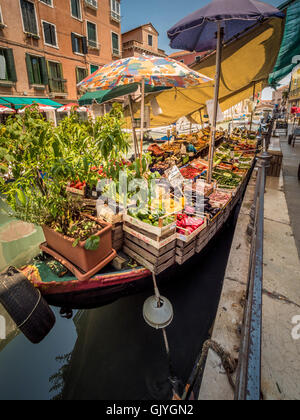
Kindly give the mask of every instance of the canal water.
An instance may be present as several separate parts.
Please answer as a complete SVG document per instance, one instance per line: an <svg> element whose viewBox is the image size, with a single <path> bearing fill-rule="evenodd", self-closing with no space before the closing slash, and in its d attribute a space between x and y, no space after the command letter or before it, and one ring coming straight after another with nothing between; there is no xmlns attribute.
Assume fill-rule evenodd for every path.
<svg viewBox="0 0 300 420"><path fill-rule="evenodd" d="M140 293L122 298L109 305L95 309L75 312L72 320L61 319L57 309L53 308L57 321L53 331L38 345L30 344L25 337L12 329L9 333L7 340L0 340L0 400L43 400L47 399L86 400L94 399L99 400L162 400L170 398L169 369L165 351L162 333L151 328L144 322L142 314L143 302L154 293L150 282L149 288ZM174 321L167 329L173 368L177 377L184 383L188 380L198 356L213 324L217 308L234 231L234 227L231 223L213 242L204 254L196 256L186 265L177 269L170 279L159 286L162 295L170 299L174 307Z"/></svg>

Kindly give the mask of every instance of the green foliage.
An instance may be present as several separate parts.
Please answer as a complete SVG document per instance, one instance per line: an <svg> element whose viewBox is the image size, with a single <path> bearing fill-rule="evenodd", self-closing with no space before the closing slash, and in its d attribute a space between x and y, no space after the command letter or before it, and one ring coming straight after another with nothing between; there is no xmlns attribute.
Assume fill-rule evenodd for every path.
<svg viewBox="0 0 300 420"><path fill-rule="evenodd" d="M0 193L11 208L10 215L27 222L49 226L66 235L72 235L71 227L80 220L80 203L66 194L66 187L70 181L85 181L90 188L96 185L98 180L98 174L90 169L94 166L99 166L99 162L104 164L112 171L113 162L121 158L128 150L127 136L122 132L122 113L120 107L113 107L110 114L97 118L95 122L90 119L81 123L77 114L73 113L56 127L46 121L38 111L38 107L31 107L23 113L9 118L4 126L0 126ZM97 241L93 236L87 244L90 250L96 247ZM115 170L114 177L119 174Z"/></svg>

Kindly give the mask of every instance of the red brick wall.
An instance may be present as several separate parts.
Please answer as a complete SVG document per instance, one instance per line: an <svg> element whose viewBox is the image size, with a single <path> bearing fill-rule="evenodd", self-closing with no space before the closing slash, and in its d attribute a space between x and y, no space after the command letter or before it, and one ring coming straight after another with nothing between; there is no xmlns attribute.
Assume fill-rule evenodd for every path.
<svg viewBox="0 0 300 420"><path fill-rule="evenodd" d="M81 67L89 70L91 64L100 66L113 61L112 50L111 32L119 33L121 45L121 25L111 19L110 0L98 0L98 10L94 10L85 6L85 1L81 0L82 20L80 21L71 16L70 0L53 0L53 8L37 0L31 0L35 5L39 34L40 38L36 40L28 38L24 34L19 0L0 0L1 9L5 26L0 32L0 48L5 47L13 49L18 81L11 87L0 86L0 96L23 96L24 92L29 96L49 96L48 86L43 90L37 90L29 85L25 57L26 53L43 56L48 60L62 63L64 77L67 81L67 98L58 97L57 101L62 103L77 100L76 75L76 67ZM83 56L72 53L71 34L73 32L83 36L87 35L86 20L97 24L97 30L99 50L89 50L87 55ZM42 20L56 25L56 29L58 48L45 45L42 28Z"/></svg>

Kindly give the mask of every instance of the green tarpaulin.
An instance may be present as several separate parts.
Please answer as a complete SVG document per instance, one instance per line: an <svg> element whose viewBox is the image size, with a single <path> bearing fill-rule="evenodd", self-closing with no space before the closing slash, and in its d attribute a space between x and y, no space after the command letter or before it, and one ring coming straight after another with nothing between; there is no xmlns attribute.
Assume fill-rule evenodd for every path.
<svg viewBox="0 0 300 420"><path fill-rule="evenodd" d="M95 102L99 104L112 100L116 98L128 95L137 91L139 84L135 83L130 85L122 86L117 87L111 90L100 90L92 92L88 92L79 99L80 106L89 105ZM146 85L145 89L146 93L152 93L163 90L167 90L165 88L148 86Z"/></svg>
<svg viewBox="0 0 300 420"><path fill-rule="evenodd" d="M20 97L0 97L0 103L4 105L6 102L7 106L13 105L15 109L19 109L24 107L24 106L33 104L34 103L38 103L43 105L47 105L51 106L55 108L60 108L62 105L50 99L46 98L40 98Z"/></svg>
<svg viewBox="0 0 300 420"><path fill-rule="evenodd" d="M287 2L280 7L282 9L287 10L286 22L285 27L284 35L279 53L276 64L269 78L269 84L272 86L276 86L279 81L292 72L293 68L300 63L300 0L293 0L295 1Z"/></svg>

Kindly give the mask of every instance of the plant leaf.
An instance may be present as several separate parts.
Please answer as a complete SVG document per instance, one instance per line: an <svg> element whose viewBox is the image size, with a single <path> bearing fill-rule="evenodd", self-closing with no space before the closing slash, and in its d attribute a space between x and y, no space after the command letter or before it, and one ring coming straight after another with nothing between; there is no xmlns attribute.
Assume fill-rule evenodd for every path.
<svg viewBox="0 0 300 420"><path fill-rule="evenodd" d="M95 251L99 248L100 242L100 237L98 236L90 236L92 237L88 238L85 244L85 248L86 250Z"/></svg>

